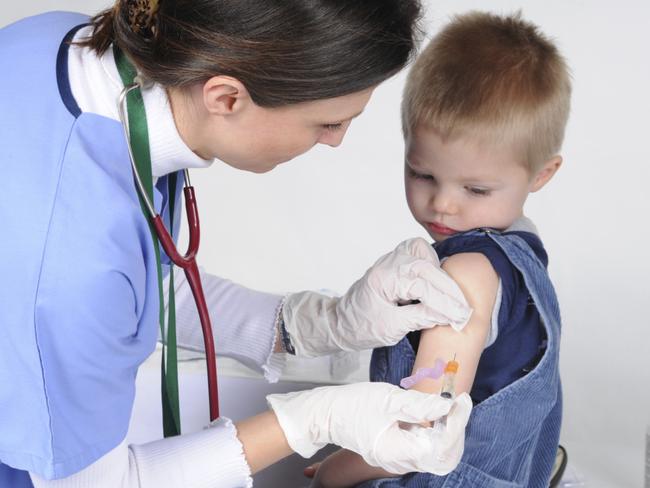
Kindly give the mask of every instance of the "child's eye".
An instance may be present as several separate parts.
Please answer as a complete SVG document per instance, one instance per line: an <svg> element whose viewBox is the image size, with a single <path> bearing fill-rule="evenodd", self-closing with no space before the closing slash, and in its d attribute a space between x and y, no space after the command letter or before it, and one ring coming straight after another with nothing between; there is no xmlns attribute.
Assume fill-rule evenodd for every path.
<svg viewBox="0 0 650 488"><path fill-rule="evenodd" d="M334 132L339 130L343 127L343 123L337 123L333 124L324 124L323 126L326 130Z"/></svg>
<svg viewBox="0 0 650 488"><path fill-rule="evenodd" d="M433 180L433 176L429 175L422 174L415 171L409 166L408 168L408 172L409 176L415 179L429 180Z"/></svg>
<svg viewBox="0 0 650 488"><path fill-rule="evenodd" d="M468 186L470 187L465 187L467 191L474 195L481 196L489 196L492 192L488 189L487 189L475 187Z"/></svg>

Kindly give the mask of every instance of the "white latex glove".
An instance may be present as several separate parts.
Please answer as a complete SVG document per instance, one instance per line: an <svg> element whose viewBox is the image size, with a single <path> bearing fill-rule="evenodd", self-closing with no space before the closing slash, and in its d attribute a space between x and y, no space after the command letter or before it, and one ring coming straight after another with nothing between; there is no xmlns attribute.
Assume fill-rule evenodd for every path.
<svg viewBox="0 0 650 488"><path fill-rule="evenodd" d="M267 401L275 413L292 449L305 458L311 457L316 451L327 444L332 443L360 454L368 464L383 468L395 474L402 474L416 471L444 475L456 468L463 454L465 429L472 409L472 402L467 394L463 394L452 400L414 390L404 390L387 383L357 383L348 385L323 387L312 390L267 396ZM436 420L446 415L446 426L436 429L417 425L422 422ZM400 422L409 423L408 428Z"/></svg>
<svg viewBox="0 0 650 488"><path fill-rule="evenodd" d="M383 256L341 297L329 297L310 291L292 294L287 297L282 312L286 328L297 355L310 357L328 354L338 351L361 350L395 344L409 332L442 324L449 324L456 330L462 329L469 319L471 310L457 284L441 269L438 257L431 245L421 238L415 238L403 242L393 251ZM422 303L397 306L417 299Z"/></svg>

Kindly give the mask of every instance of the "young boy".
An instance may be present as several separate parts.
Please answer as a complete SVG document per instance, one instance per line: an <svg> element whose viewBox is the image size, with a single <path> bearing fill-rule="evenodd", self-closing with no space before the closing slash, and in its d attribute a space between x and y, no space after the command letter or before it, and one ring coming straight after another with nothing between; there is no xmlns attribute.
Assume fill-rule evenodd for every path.
<svg viewBox="0 0 650 488"><path fill-rule="evenodd" d="M414 472L400 477L366 464L358 454L343 449L326 459L319 467L312 486L337 487L360 485L364 487L547 487L558 442L561 417L561 394L558 366L560 320L556 299L546 271L547 255L532 222L523 216L523 207L529 193L540 190L554 175L563 161L559 155L570 106L570 78L566 64L551 41L518 14L507 17L475 12L457 17L438 34L420 56L409 74L403 101L403 125L406 145L405 182L407 201L414 218L430 233L443 267L457 282L475 311L470 322L460 334L449 327L438 327L406 337L396 346L374 350L371 365L371 380L395 383L423 368L432 368L437 359L459 361L455 393L469 392L475 405L466 433L464 456L458 468L446 476ZM438 395L442 379L425 378L413 388Z"/></svg>

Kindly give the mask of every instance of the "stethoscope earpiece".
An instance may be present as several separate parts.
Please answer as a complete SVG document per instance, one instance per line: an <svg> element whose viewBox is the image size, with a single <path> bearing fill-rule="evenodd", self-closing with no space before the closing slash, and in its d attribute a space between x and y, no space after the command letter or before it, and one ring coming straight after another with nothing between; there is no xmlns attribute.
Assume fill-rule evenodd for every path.
<svg viewBox="0 0 650 488"><path fill-rule="evenodd" d="M145 78L142 73L138 73L133 80L134 84L138 85L140 89L148 89L152 87L153 86L153 82Z"/></svg>

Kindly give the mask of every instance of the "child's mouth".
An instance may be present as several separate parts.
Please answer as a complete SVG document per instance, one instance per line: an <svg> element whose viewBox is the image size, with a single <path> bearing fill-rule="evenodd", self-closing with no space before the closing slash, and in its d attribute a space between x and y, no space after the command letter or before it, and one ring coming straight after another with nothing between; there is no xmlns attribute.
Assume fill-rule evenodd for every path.
<svg viewBox="0 0 650 488"><path fill-rule="evenodd" d="M438 223L434 222L427 222L426 225L429 230L437 234L444 235L452 235L458 232L457 231Z"/></svg>

